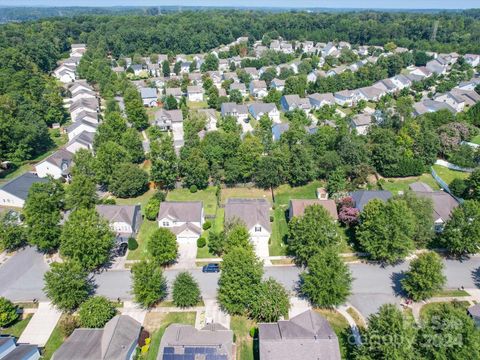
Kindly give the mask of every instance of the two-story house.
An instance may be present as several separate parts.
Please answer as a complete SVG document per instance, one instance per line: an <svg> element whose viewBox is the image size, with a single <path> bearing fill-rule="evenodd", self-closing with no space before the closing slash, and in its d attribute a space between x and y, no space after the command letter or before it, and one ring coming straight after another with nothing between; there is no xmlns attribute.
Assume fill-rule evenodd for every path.
<svg viewBox="0 0 480 360"><path fill-rule="evenodd" d="M168 228L176 235L177 241L180 244L196 244L196 240L201 236L203 223L204 223L204 211L202 202L191 202L169 201L163 201L160 205L157 221L159 227Z"/></svg>
<svg viewBox="0 0 480 360"><path fill-rule="evenodd" d="M110 228L116 235L117 246L119 244L128 242L128 239L132 237L134 238L138 232L142 223L142 218L140 205L97 205L96 210L101 217L108 221Z"/></svg>

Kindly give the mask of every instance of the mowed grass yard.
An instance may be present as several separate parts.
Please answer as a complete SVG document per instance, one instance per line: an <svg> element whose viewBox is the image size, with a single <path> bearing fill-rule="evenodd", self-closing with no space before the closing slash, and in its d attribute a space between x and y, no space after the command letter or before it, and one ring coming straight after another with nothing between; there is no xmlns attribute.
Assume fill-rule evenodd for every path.
<svg viewBox="0 0 480 360"><path fill-rule="evenodd" d="M452 170L442 166L438 165L433 165L433 168L439 177L443 179L447 184L449 184L455 179L466 179L469 175L469 173L458 171Z"/></svg>
<svg viewBox="0 0 480 360"><path fill-rule="evenodd" d="M430 186L433 190L437 190L441 189L431 174L425 173L420 176L416 177L400 178L384 178L384 183L380 187L381 189L390 191L393 194L398 194L399 190L405 192L409 190L409 185L416 182L422 182Z"/></svg>
<svg viewBox="0 0 480 360"><path fill-rule="evenodd" d="M250 335L250 329L256 327L257 325L255 322L243 316L234 316L231 318L231 322L230 326L233 331L235 336L236 350L236 358L239 360L259 360L258 341L254 340Z"/></svg>
<svg viewBox="0 0 480 360"><path fill-rule="evenodd" d="M0 329L0 335L9 335L17 338L18 339L30 321L33 315L34 314L26 314L25 316L21 316L15 321L7 326Z"/></svg>

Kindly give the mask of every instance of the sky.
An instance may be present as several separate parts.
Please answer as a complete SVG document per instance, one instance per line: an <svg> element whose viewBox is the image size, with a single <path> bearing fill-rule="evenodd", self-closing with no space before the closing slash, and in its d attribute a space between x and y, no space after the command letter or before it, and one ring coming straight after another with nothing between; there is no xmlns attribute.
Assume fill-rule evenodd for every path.
<svg viewBox="0 0 480 360"><path fill-rule="evenodd" d="M397 9L401 8L406 9L453 9L476 8L480 8L480 0L370 0L266 0L169 0L0 0L0 6L160 6L164 5L187 6L226 6L269 7L315 7L338 8L392 8Z"/></svg>

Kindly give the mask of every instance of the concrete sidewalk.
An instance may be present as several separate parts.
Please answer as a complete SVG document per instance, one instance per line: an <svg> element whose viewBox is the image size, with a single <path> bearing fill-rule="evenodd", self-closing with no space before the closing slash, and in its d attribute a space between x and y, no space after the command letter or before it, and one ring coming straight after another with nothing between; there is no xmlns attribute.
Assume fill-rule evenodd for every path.
<svg viewBox="0 0 480 360"><path fill-rule="evenodd" d="M54 307L50 302L40 302L37 310L32 317L30 321L18 340L18 343L32 344L40 347L44 347L61 316L61 312Z"/></svg>

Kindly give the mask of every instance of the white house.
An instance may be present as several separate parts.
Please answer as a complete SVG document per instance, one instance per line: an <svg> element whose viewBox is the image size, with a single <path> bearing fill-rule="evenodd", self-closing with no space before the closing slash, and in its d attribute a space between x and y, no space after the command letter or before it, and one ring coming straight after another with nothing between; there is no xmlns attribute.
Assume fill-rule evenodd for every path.
<svg viewBox="0 0 480 360"><path fill-rule="evenodd" d="M178 101L180 101L183 96L183 93L180 87L175 87L177 88L166 88L165 91L166 96L172 96Z"/></svg>
<svg viewBox="0 0 480 360"><path fill-rule="evenodd" d="M86 49L86 44L80 43L76 44L73 44L71 45L71 49L70 56L74 57L75 56L81 57L86 52L87 48Z"/></svg>
<svg viewBox="0 0 480 360"><path fill-rule="evenodd" d="M189 101L196 102L202 102L204 99L204 91L202 87L198 86L188 86L187 89L187 96Z"/></svg>
<svg viewBox="0 0 480 360"><path fill-rule="evenodd" d="M40 178L44 178L48 176L52 176L53 178L58 179L62 178L69 179L70 177L70 169L72 165L73 161L73 153L65 149L60 149L55 152L44 160L37 164L35 167L37 174Z"/></svg>
<svg viewBox="0 0 480 360"><path fill-rule="evenodd" d="M117 244L127 242L130 237L135 237L138 232L142 222L142 218L140 205L96 205L96 211L101 217L108 221L111 229L116 234Z"/></svg>
<svg viewBox="0 0 480 360"><path fill-rule="evenodd" d="M372 122L372 118L371 115L367 114L358 114L354 116L353 116L350 122L350 126L352 130L356 130L359 135L365 135L367 134Z"/></svg>
<svg viewBox="0 0 480 360"><path fill-rule="evenodd" d="M464 110L465 106L465 102L463 98L460 94L456 94L453 92L447 92L447 93L436 96L434 100L438 102L442 102L447 104L453 108L456 112L460 112Z"/></svg>
<svg viewBox="0 0 480 360"><path fill-rule="evenodd" d="M98 102L96 98L86 98L75 101L71 104L69 108L70 114L73 121L77 121L77 116L82 112L91 112L96 113L99 109L99 107Z"/></svg>
<svg viewBox="0 0 480 360"><path fill-rule="evenodd" d="M255 80L250 82L249 89L250 94L256 98L262 99L263 98L268 94L267 86L265 81L261 80Z"/></svg>
<svg viewBox="0 0 480 360"><path fill-rule="evenodd" d="M432 72L425 67L418 67L414 69L409 73L411 74L419 76L423 78L427 78L431 76L432 76Z"/></svg>
<svg viewBox="0 0 480 360"><path fill-rule="evenodd" d="M206 118L206 122L205 129L207 131L213 131L217 130L217 124L218 120L217 115L215 109L200 109L198 110L200 114L204 114Z"/></svg>
<svg viewBox="0 0 480 360"><path fill-rule="evenodd" d="M72 82L76 80L76 73L75 75L76 68L75 66L62 64L59 67L55 69L53 73L54 77L55 77L63 83L67 84Z"/></svg>
<svg viewBox="0 0 480 360"><path fill-rule="evenodd" d="M235 117L238 121L242 121L247 122L248 120L249 113L247 105L242 105L230 102L226 103L221 104L221 113L222 117L231 116Z"/></svg>
<svg viewBox="0 0 480 360"><path fill-rule="evenodd" d="M93 151L93 144L95 133L86 131L84 131L72 138L65 147L66 150L72 153L76 153L77 151L81 149L85 149L91 151Z"/></svg>
<svg viewBox="0 0 480 360"><path fill-rule="evenodd" d="M243 98L244 97L247 95L246 87L244 83L237 83L235 82L231 84L229 89L230 91L235 90L239 90Z"/></svg>
<svg viewBox="0 0 480 360"><path fill-rule="evenodd" d="M204 219L203 202L185 202L165 201L161 203L157 219L159 227L171 229L170 230L176 235L178 244L188 244L196 247L196 240L201 236Z"/></svg>
<svg viewBox="0 0 480 360"><path fill-rule="evenodd" d="M315 93L308 96L308 100L309 100L312 107L312 108L317 109L327 105L335 105L335 99L333 95L334 94L328 93L323 94Z"/></svg>
<svg viewBox="0 0 480 360"><path fill-rule="evenodd" d="M338 92L334 93L335 102L339 105L344 106L351 106L358 102L361 98L357 90L345 90Z"/></svg>
<svg viewBox="0 0 480 360"><path fill-rule="evenodd" d="M88 91L93 91L93 88L88 84L86 80L77 80L70 85L69 85L68 89L72 95L72 98L77 92Z"/></svg>
<svg viewBox="0 0 480 360"><path fill-rule="evenodd" d="M331 42L330 42L322 49L321 53L322 57L332 56L336 53L338 53L338 50L336 46Z"/></svg>
<svg viewBox="0 0 480 360"><path fill-rule="evenodd" d="M44 178L41 178L34 174L29 172L27 172L4 184L0 189L0 206L8 207L12 207L23 208L26 199L31 186L35 183L42 182L47 182L48 180Z"/></svg>
<svg viewBox="0 0 480 360"><path fill-rule="evenodd" d="M294 95L286 95L282 96L281 101L281 105L285 112L286 111L292 111L296 109L300 109L308 113L311 109L311 105L308 99L304 98L300 98L297 94L292 94Z"/></svg>
<svg viewBox="0 0 480 360"><path fill-rule="evenodd" d="M474 67L478 67L476 66L480 65L480 55L474 54L465 54L464 57L465 62L471 66Z"/></svg>
<svg viewBox="0 0 480 360"><path fill-rule="evenodd" d="M158 97L156 88L152 88L148 87L149 88L141 87L140 90L141 98L144 106L151 107L153 107L157 105Z"/></svg>
<svg viewBox="0 0 480 360"><path fill-rule="evenodd" d="M281 92L284 90L285 84L285 80L281 80L281 79L276 78L271 81L270 86L272 89L276 89L276 90Z"/></svg>
<svg viewBox="0 0 480 360"><path fill-rule="evenodd" d="M98 125L84 120L80 121L78 121L74 123L67 128L67 131L68 137L70 141L78 135L85 131L88 132L95 133L97 129Z"/></svg>
<svg viewBox="0 0 480 360"><path fill-rule="evenodd" d="M162 131L172 130L172 123L183 123L183 115L181 110L166 110L162 108L155 112L154 117L153 125L159 127Z"/></svg>
<svg viewBox="0 0 480 360"><path fill-rule="evenodd" d="M281 122L280 117L280 113L275 104L273 103L253 103L248 106L250 114L258 121L263 115L267 114L271 120L275 123L279 123Z"/></svg>
<svg viewBox="0 0 480 360"><path fill-rule="evenodd" d="M244 223L248 230L250 235L250 240L254 247L257 256L262 259L268 258L269 252L268 243L271 235L270 212L270 204L264 199L228 199L228 200L225 206L225 222L238 220Z"/></svg>

